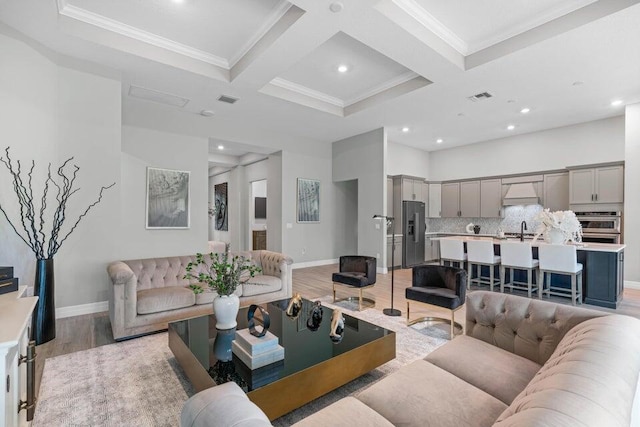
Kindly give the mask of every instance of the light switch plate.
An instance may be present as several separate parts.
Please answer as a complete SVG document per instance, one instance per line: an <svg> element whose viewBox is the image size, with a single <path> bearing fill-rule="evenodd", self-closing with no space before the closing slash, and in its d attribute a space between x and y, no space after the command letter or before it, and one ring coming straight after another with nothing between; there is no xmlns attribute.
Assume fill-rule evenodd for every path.
<svg viewBox="0 0 640 427"><path fill-rule="evenodd" d="M287 229L291 229L293 228L293 224L291 223L286 223L286 227Z"/></svg>

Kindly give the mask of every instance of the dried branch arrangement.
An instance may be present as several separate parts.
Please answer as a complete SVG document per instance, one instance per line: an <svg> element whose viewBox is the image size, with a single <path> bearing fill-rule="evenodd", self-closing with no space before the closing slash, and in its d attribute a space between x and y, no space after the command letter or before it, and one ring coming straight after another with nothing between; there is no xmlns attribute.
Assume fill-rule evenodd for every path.
<svg viewBox="0 0 640 427"><path fill-rule="evenodd" d="M5 206L0 203L0 210L9 224L16 233L34 253L37 259L45 259L52 258L90 210L102 200L103 192L113 187L115 182L108 186L101 186L97 200L89 205L78 217L73 225L65 233L62 228L67 218L66 213L68 204L71 199L81 188L76 188L76 182L79 166L71 164L73 157L67 159L57 170L53 176L50 163L48 167L47 175L40 200L39 209L34 202L36 198L33 192L33 173L35 169L35 161L31 161L31 167L23 172L21 162L12 160L9 154L9 146L5 150L6 157L0 157L0 162L2 162L12 177L14 192L17 198L20 214L21 227L24 233L20 232L16 226L9 217ZM46 219L48 210L49 194L50 188L55 194L56 205L50 225Z"/></svg>

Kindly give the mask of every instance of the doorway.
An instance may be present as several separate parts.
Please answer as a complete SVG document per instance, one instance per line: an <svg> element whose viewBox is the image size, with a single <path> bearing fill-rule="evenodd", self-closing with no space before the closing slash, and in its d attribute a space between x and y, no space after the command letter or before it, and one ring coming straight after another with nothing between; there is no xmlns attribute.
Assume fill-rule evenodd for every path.
<svg viewBox="0 0 640 427"><path fill-rule="evenodd" d="M267 250L267 179L250 182L251 188L249 206L249 228L251 234L250 243L251 250Z"/></svg>

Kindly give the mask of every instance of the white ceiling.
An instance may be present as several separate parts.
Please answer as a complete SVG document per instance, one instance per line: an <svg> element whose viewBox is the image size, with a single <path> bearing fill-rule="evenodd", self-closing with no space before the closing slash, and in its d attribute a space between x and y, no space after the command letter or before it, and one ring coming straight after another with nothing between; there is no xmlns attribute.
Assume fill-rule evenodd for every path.
<svg viewBox="0 0 640 427"><path fill-rule="evenodd" d="M123 81L123 123L260 147L269 152L328 143L385 126L391 141L430 151L619 115L624 112L624 104L640 102L640 0L565 1L566 10L549 1L499 0L476 2L421 0L343 0L344 11L331 13L328 2L313 0L270 1L256 0L185 0L181 5L169 0L124 1L71 0L0 0L0 21L59 53L102 65L105 70L117 70ZM312 99L301 103L291 98L274 96L264 89L279 79L343 101L404 70L408 70L431 84L418 85L371 102L350 114L329 114ZM185 107L170 106L127 96L130 84L188 99ZM339 76L330 70L346 51L354 74ZM510 38L476 53L461 54L455 38L472 48L506 37ZM467 97L488 90L494 98L472 104ZM239 98L234 106L215 101L221 93ZM206 38L222 27L238 36ZM212 118L199 115L204 108L216 112ZM623 106L611 107L612 99L623 99ZM518 113L525 105L533 110L527 116ZM404 125L412 129L408 134L399 131ZM247 40L260 36L247 48ZM507 132L508 123L517 127ZM437 137L446 140L436 145Z"/></svg>

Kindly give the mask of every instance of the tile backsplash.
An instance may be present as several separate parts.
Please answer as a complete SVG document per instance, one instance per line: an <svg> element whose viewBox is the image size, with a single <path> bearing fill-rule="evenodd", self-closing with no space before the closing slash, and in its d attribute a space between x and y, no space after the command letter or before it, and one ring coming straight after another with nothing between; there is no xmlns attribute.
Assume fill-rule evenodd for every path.
<svg viewBox="0 0 640 427"><path fill-rule="evenodd" d="M533 220L544 208L540 205L519 205L517 206L509 206L504 208L504 218L428 218L426 222L427 232L442 232L465 233L467 224L472 223L481 227L480 234L496 234L499 227L505 232L520 232L520 225L522 221L526 221L527 225L527 232L531 233L535 233L541 222Z"/></svg>

